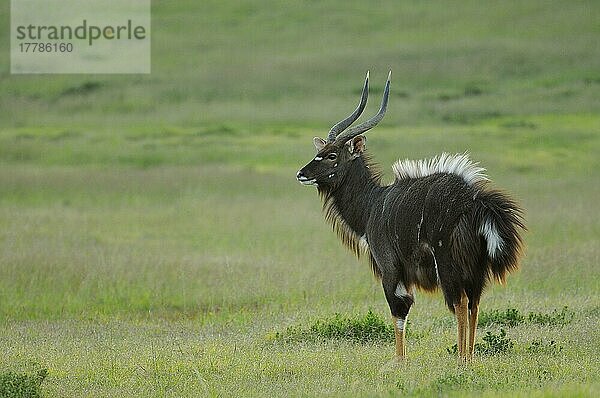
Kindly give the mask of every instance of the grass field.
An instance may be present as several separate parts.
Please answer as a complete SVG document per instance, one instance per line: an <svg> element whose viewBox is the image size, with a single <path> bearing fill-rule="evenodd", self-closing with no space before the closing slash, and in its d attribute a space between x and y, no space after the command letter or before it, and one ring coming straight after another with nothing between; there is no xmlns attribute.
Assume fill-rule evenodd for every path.
<svg viewBox="0 0 600 398"><path fill-rule="evenodd" d="M237 2L153 1L153 70L149 76L14 76L3 57L0 69L0 374L49 370L40 390L47 397L310 396L597 396L600 390L600 218L596 206L600 193L600 5L596 2L384 2L376 7L366 2ZM410 316L407 363L395 368L386 365L393 355L393 342L386 338L363 341L328 334L314 325L348 328L334 320L364 318L371 309L376 322L389 320L387 304L365 261L356 262L324 222L317 193L295 182L295 172L314 155L311 139L354 108L365 71L371 69L373 98L367 112L374 112L388 68L394 71L389 111L381 126L369 133L369 150L390 182L392 161L466 150L487 169L492 180L523 202L530 231L521 271L509 277L507 286L491 286L483 297L479 343L489 331L500 350L480 353L472 366L459 366L451 353L457 328L440 295L418 294ZM8 32L8 4L1 4L0 32ZM3 35L0 50L8 54L8 38Z"/></svg>

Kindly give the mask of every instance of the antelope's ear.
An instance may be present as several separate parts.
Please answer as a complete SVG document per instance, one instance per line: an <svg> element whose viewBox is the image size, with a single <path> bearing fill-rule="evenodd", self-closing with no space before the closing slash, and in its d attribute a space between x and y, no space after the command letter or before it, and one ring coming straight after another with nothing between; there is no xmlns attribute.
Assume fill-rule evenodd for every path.
<svg viewBox="0 0 600 398"><path fill-rule="evenodd" d="M319 137L314 137L313 140L314 145L317 151L317 152L321 151L326 144L326 141L323 139Z"/></svg>
<svg viewBox="0 0 600 398"><path fill-rule="evenodd" d="M356 157L357 157L362 153L363 153L366 148L366 137L363 135L359 135L350 140L349 145L349 149L352 154Z"/></svg>

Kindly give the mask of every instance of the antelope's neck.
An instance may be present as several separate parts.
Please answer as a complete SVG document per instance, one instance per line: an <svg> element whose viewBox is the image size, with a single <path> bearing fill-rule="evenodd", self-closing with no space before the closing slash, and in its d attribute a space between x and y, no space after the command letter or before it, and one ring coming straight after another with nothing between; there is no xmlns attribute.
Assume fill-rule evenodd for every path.
<svg viewBox="0 0 600 398"><path fill-rule="evenodd" d="M365 234L367 224L371 208L378 200L382 190L378 180L373 174L362 157L354 161L351 169L347 172L343 182L334 190L330 194L334 205L339 215L349 228L359 237Z"/></svg>

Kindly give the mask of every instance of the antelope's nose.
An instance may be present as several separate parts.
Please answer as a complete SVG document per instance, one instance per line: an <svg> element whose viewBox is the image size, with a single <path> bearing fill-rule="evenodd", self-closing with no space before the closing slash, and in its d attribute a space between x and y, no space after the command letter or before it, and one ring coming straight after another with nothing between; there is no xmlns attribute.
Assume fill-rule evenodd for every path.
<svg viewBox="0 0 600 398"><path fill-rule="evenodd" d="M297 176L296 176L299 181L304 181L308 179L303 173L301 169L300 171L297 172Z"/></svg>

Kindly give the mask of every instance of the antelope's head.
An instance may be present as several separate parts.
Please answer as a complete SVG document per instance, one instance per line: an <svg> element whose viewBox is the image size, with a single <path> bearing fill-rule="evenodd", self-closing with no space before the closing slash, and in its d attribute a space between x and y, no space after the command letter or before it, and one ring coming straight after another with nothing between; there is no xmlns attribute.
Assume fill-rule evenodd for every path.
<svg viewBox="0 0 600 398"><path fill-rule="evenodd" d="M327 140L317 137L312 140L318 152L315 157L296 174L299 182L305 185L315 185L321 187L334 187L342 181L352 162L364 152L366 145L366 138L363 134L378 124L384 116L387 108L391 75L390 71L385 87L380 109L376 115L364 122L348 129L358 118L362 113L366 106L368 94L369 72L367 73L360 101L354 112L346 118L337 123L330 129Z"/></svg>

